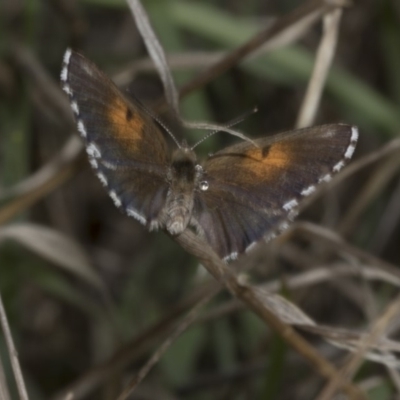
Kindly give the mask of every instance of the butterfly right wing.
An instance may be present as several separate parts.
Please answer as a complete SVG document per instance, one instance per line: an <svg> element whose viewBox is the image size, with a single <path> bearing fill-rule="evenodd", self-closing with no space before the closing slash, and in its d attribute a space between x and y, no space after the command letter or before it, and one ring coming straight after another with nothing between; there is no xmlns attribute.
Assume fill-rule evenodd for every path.
<svg viewBox="0 0 400 400"><path fill-rule="evenodd" d="M295 217L299 205L304 198L315 191L318 184L329 181L333 175L341 170L353 155L358 137L357 127L341 124L332 124L296 130L256 140L258 147L246 141L229 147L212 155L203 165L204 169L202 177L206 186L205 190L198 190L195 195L195 205L192 217L192 223L222 258L234 258L262 238L270 238L287 227L289 222Z"/></svg>
<svg viewBox="0 0 400 400"><path fill-rule="evenodd" d="M170 161L170 152L163 136L152 119L132 102L126 99L112 81L92 63L80 54L67 49L65 54L61 78L63 89L68 95L76 120L78 130L85 142L90 162L102 184L108 188L109 194L117 207L151 229L159 228L157 219L164 204L168 187L166 174Z"/></svg>

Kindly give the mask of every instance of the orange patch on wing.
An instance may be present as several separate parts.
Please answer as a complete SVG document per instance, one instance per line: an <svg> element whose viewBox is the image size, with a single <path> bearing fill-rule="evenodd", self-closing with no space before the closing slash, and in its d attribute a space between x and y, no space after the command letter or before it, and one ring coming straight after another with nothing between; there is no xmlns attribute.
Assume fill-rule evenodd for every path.
<svg viewBox="0 0 400 400"><path fill-rule="evenodd" d="M292 161L290 148L287 144L275 143L263 149L253 147L246 152L246 156L241 163L241 167L245 168L260 177L262 176L266 177L273 175L291 164Z"/></svg>
<svg viewBox="0 0 400 400"><path fill-rule="evenodd" d="M137 109L133 110L131 105L126 101L123 98L115 96L107 109L107 119L112 127L113 129L113 136L122 143L123 142L129 141L129 146L138 147L140 141L141 141L143 133L143 126L146 122L141 118Z"/></svg>

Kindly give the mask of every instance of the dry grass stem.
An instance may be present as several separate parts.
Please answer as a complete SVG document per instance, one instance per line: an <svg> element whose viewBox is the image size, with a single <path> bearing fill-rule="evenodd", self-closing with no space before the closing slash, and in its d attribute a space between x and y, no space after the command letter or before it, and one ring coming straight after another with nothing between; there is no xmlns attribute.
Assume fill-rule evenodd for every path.
<svg viewBox="0 0 400 400"><path fill-rule="evenodd" d="M313 70L307 89L303 102L301 106L296 124L297 129L312 125L315 119L329 70L334 57L340 28L340 22L342 14L342 8L337 8L325 14L323 20L323 35L317 52Z"/></svg>
<svg viewBox="0 0 400 400"><path fill-rule="evenodd" d="M383 313L372 326L369 334L365 337L356 353L352 355L349 361L340 372L341 376L341 380L338 380L338 377L333 378L325 387L317 398L319 400L330 400L339 388L339 382L343 382L343 378L350 380L362 362L364 354L379 338L384 332L393 319L398 315L400 308L400 296L399 296L387 306L386 310Z"/></svg>
<svg viewBox="0 0 400 400"><path fill-rule="evenodd" d="M2 297L0 293L0 321L1 325L4 335L5 341L9 356L17 388L19 394L20 400L27 400L29 399L21 369L18 358L18 354L16 349L14 343L4 307Z"/></svg>

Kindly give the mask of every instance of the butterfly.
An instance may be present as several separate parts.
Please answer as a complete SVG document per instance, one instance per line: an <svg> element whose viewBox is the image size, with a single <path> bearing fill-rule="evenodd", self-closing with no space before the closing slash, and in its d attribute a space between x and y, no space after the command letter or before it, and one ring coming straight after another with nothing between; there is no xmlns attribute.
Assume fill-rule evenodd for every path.
<svg viewBox="0 0 400 400"><path fill-rule="evenodd" d="M301 200L315 191L318 184L329 181L333 175L341 170L353 155L358 137L358 129L353 125L333 124L295 130L255 140L255 144L245 141L228 147L211 155L203 162L199 162L193 150L184 143L171 150L155 119L135 101L127 98L103 72L81 54L68 49L64 55L61 77L62 88L67 93L79 132L85 143L88 156L91 165L117 207L151 230L165 229L172 235L178 235L188 228L193 230L206 241L220 257L226 260L235 258L263 238L271 238L287 227L289 222L295 217Z"/></svg>

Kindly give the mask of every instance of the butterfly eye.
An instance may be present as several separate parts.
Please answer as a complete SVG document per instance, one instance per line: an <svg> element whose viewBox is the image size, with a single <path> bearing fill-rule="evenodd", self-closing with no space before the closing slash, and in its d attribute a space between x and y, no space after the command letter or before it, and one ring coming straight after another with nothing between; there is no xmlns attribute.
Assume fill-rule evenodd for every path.
<svg viewBox="0 0 400 400"><path fill-rule="evenodd" d="M209 183L207 181L203 181L199 183L201 184L199 185L201 190L204 191L208 190L209 186Z"/></svg>

